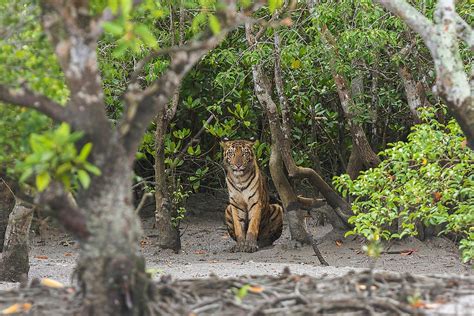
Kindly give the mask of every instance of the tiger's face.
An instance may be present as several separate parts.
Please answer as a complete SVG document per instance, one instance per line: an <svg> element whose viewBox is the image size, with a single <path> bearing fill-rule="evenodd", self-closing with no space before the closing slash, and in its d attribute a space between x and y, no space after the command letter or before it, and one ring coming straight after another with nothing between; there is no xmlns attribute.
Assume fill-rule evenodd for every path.
<svg viewBox="0 0 474 316"><path fill-rule="evenodd" d="M246 171L251 170L254 166L254 162L255 158L254 154L253 149L254 142L245 140L236 140L232 141L225 141L220 143L223 148L224 164L227 170L231 170L236 176L243 175Z"/></svg>

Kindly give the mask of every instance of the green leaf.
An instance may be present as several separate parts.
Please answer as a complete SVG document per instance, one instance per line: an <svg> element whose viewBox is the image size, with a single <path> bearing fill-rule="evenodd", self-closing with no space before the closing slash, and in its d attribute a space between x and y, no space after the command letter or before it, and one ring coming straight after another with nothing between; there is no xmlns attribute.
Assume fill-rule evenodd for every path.
<svg viewBox="0 0 474 316"><path fill-rule="evenodd" d="M220 33L221 31L221 25L218 19L215 15L211 14L209 16L209 24L210 28L214 35L216 35Z"/></svg>
<svg viewBox="0 0 474 316"><path fill-rule="evenodd" d="M101 175L101 173L100 169L92 164L89 163L85 163L84 165L84 169L85 169L89 172L94 175L99 176Z"/></svg>
<svg viewBox="0 0 474 316"><path fill-rule="evenodd" d="M157 48L158 46L157 40L153 33L151 32L147 26L143 24L140 24L136 26L134 30L137 35L141 38L146 45L152 48Z"/></svg>
<svg viewBox="0 0 474 316"><path fill-rule="evenodd" d="M282 6L283 2L283 0L269 0L268 3L270 13L274 13L274 11Z"/></svg>
<svg viewBox="0 0 474 316"><path fill-rule="evenodd" d="M49 173L45 171L36 176L36 186L39 192L40 192L44 191L49 184L51 179Z"/></svg>
<svg viewBox="0 0 474 316"><path fill-rule="evenodd" d="M119 36L123 34L124 33L124 29L123 26L115 22L105 22L103 25L103 27L106 32L116 36Z"/></svg>
<svg viewBox="0 0 474 316"><path fill-rule="evenodd" d="M20 179L19 180L20 183L24 182L27 179L33 174L33 169L31 168L27 168L21 175Z"/></svg>
<svg viewBox="0 0 474 316"><path fill-rule="evenodd" d="M121 8L123 16L128 17L130 13L132 8L133 3L132 1L134 0L120 0L121 4Z"/></svg>
<svg viewBox="0 0 474 316"><path fill-rule="evenodd" d="M77 174L79 181L84 189L86 189L89 187L91 179L87 172L83 170L79 170Z"/></svg>
<svg viewBox="0 0 474 316"><path fill-rule="evenodd" d="M113 14L116 14L118 10L118 8L119 0L108 0L108 6L111 10Z"/></svg>
<svg viewBox="0 0 474 316"><path fill-rule="evenodd" d="M92 147L92 143L88 142L90 143L85 144L81 150L79 155L77 158L78 161L81 162L85 162L91 151Z"/></svg>
<svg viewBox="0 0 474 316"><path fill-rule="evenodd" d="M61 164L56 170L56 175L59 176L63 175L64 174L72 169L72 166L70 162L68 162Z"/></svg>

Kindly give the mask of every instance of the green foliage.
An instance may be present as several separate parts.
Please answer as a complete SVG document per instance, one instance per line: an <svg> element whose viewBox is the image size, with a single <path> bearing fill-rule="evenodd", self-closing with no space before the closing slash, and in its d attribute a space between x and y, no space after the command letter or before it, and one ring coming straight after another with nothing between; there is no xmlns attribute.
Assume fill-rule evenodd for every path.
<svg viewBox="0 0 474 316"><path fill-rule="evenodd" d="M453 119L445 124L438 122L433 109L426 109L422 114L424 123L413 127L407 142L399 142L392 144L390 148L383 151L379 154L385 158L378 167L364 172L355 180L351 180L347 174L334 178L335 187L345 196L350 195L354 197L352 208L355 214L349 221L355 227L347 235L355 233L368 238L378 235L385 239L401 238L405 236L417 235L417 224L422 223L426 225L443 225L443 233L455 233L462 236L461 246L464 261L473 259L474 243L472 228L474 224L474 152L466 147L466 141L457 123ZM393 230L398 221L402 224L399 230Z"/></svg>
<svg viewBox="0 0 474 316"><path fill-rule="evenodd" d="M175 211L175 216L172 217L172 225L175 227L179 227L179 223L183 220L187 211L184 205L185 202L189 196L190 192L185 190L179 181L173 188L174 189L170 190L172 195L172 204L173 208Z"/></svg>
<svg viewBox="0 0 474 316"><path fill-rule="evenodd" d="M251 285L250 284L246 284L239 288L232 288L232 290L234 293L235 298L240 304L244 298L248 295L249 290L251 287Z"/></svg>
<svg viewBox="0 0 474 316"><path fill-rule="evenodd" d="M40 192L46 189L51 181L57 181L62 183L67 190L72 190L78 187L78 183L85 189L89 187L91 179L89 175L100 175L100 170L95 166L88 162L87 159L92 149L92 144L87 142L78 153L75 143L82 137L82 132L71 132L69 125L63 123L57 129L40 134L32 133L29 138L29 142L32 152L25 157L24 161L17 163L17 170L21 173L20 182L24 182L34 175L36 187Z"/></svg>

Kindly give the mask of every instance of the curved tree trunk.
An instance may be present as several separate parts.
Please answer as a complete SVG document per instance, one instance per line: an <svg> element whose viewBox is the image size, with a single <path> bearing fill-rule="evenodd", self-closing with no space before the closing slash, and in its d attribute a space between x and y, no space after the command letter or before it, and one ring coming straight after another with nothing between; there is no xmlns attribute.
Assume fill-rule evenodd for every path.
<svg viewBox="0 0 474 316"><path fill-rule="evenodd" d="M9 216L8 225L5 234L5 238L3 244L3 251L0 260L0 281L17 282L24 282L28 280L29 262L29 248L28 239L33 213L32 208L26 206L17 200ZM14 198L13 194L10 195Z"/></svg>

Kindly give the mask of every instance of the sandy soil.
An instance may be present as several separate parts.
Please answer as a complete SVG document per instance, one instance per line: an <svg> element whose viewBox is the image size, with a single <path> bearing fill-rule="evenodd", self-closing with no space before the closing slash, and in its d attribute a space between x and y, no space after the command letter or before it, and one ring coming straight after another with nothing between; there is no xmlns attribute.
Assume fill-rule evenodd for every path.
<svg viewBox="0 0 474 316"><path fill-rule="evenodd" d="M213 207L209 209L209 205L220 205L211 200L196 201L194 214L189 214L182 225L182 250L178 255L169 250L161 250L156 245L156 232L153 228L153 218L145 219L143 224L145 233L142 243L142 251L147 260L147 267L154 273L156 278L164 274L170 274L175 278L203 278L212 273L222 277L229 277L242 275L279 274L285 266L289 266L291 272L298 274L307 274L313 276L338 276L351 270L369 267L369 259L361 250L362 242L351 237L345 238L331 231L331 226L314 226L312 219L307 222L315 237L325 236L319 248L331 267L321 267L310 245L296 248L289 238L288 229L285 224L283 235L273 247L262 249L255 253L233 253L229 251L234 242L228 235L223 220L223 212L217 210ZM393 243L389 251L415 250L411 255L383 254L376 264L377 269L424 274L440 274L473 275L470 266L460 263L457 246L445 238L438 237L422 242L413 238ZM43 239L35 235L31 241L30 261L31 265L29 279L48 277L69 284L76 259L78 255L78 247L68 236L54 229ZM0 284L0 289L13 286L13 284Z"/></svg>

